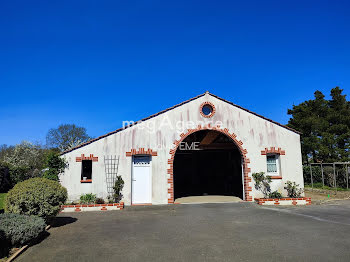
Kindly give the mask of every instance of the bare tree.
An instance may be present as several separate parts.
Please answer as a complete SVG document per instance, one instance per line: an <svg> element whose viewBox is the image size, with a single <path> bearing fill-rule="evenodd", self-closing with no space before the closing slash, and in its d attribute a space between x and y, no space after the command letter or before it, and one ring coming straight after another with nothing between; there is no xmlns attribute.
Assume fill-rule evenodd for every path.
<svg viewBox="0 0 350 262"><path fill-rule="evenodd" d="M64 151L80 144L88 141L93 138L87 135L86 128L77 126L74 124L62 124L57 128L53 128L49 130L47 134L46 139L47 146L53 148L57 148L61 151Z"/></svg>

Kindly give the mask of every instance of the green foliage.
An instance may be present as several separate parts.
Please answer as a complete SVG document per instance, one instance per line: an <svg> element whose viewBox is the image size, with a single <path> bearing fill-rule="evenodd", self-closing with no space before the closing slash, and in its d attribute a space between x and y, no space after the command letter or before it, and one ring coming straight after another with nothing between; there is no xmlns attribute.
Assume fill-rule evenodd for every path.
<svg viewBox="0 0 350 262"><path fill-rule="evenodd" d="M6 167L1 167L0 165L0 192L7 192L11 187L11 182L9 174L9 169Z"/></svg>
<svg viewBox="0 0 350 262"><path fill-rule="evenodd" d="M122 193L121 193L124 186L124 181L121 176L117 176L116 179L115 184L113 188L114 192L113 197L114 201L118 203L122 198Z"/></svg>
<svg viewBox="0 0 350 262"><path fill-rule="evenodd" d="M0 214L0 231L3 231L6 237L6 239L10 242L12 246L20 246L25 244L39 236L45 229L46 225L44 219L36 216L29 216L17 214Z"/></svg>
<svg viewBox="0 0 350 262"><path fill-rule="evenodd" d="M96 198L95 203L98 204L104 204L105 202L103 198Z"/></svg>
<svg viewBox="0 0 350 262"><path fill-rule="evenodd" d="M91 204L95 203L96 197L96 195L91 193L89 194L84 194L80 196L80 203L83 204Z"/></svg>
<svg viewBox="0 0 350 262"><path fill-rule="evenodd" d="M0 259L7 256L9 252L9 248L10 248L9 244L4 231L0 229Z"/></svg>
<svg viewBox="0 0 350 262"><path fill-rule="evenodd" d="M294 183L296 182L287 181L285 184L287 185L283 188L287 190L288 197L297 198L295 197L300 197L303 192L303 189L299 188L299 184Z"/></svg>
<svg viewBox="0 0 350 262"><path fill-rule="evenodd" d="M347 176L346 167L341 165L336 165L335 170L336 179L336 183L335 185L334 175L334 171L333 166L329 165L323 165L323 169L324 185L330 187L336 187L334 186L346 188L347 186ZM318 183L322 184L322 174L320 165L312 165L312 174L313 182L314 184ZM304 182L307 184L311 184L310 166L308 165L303 165Z"/></svg>
<svg viewBox="0 0 350 262"><path fill-rule="evenodd" d="M60 206L65 203L67 196L67 190L58 183L58 182L43 178L33 178L19 183L15 185L15 187L8 192L5 203L5 211L9 213L23 214L28 215L36 215L45 218L56 216L60 210Z"/></svg>
<svg viewBox="0 0 350 262"><path fill-rule="evenodd" d="M43 177L51 180L58 181L58 175L63 172L65 168L67 165L66 160L61 157L60 156L58 153L52 151L47 154L46 163L46 165L48 169L44 172Z"/></svg>
<svg viewBox="0 0 350 262"><path fill-rule="evenodd" d="M331 90L331 100L326 100L324 95L319 91L314 92L315 98L304 102L288 110L288 114L292 116L289 121L288 126L302 132L302 153L304 162L320 162L349 161L350 157L350 102L346 100L346 95L342 94L342 89L336 87Z"/></svg>
<svg viewBox="0 0 350 262"><path fill-rule="evenodd" d="M269 195L271 191L270 182L271 184L271 176L265 176L265 174L264 172L261 172L257 173L253 173L252 175L255 182L255 188L263 193L265 198L267 198Z"/></svg>
<svg viewBox="0 0 350 262"><path fill-rule="evenodd" d="M311 185L312 184L305 184L304 187L307 188L312 188L328 190L335 191L335 189L334 187L330 187L325 185L324 188L322 184L323 183L314 183L312 187ZM350 189L338 187L336 189L338 191L350 191Z"/></svg>
<svg viewBox="0 0 350 262"><path fill-rule="evenodd" d="M57 148L61 151L65 151L66 150L74 147L80 144L88 141L92 138L87 135L86 128L82 127L79 127L73 124L64 124L62 125L61 125L57 128L53 128L48 131L46 138L46 142L49 147Z"/></svg>
<svg viewBox="0 0 350 262"><path fill-rule="evenodd" d="M40 177L42 176L42 171L45 166L45 156L48 150L43 148L39 145L35 145L29 142L25 142L25 141L20 144L11 147L3 146L0 149L0 170L7 170L6 178L3 185L3 181L0 181L0 187L7 190L11 188L19 182L29 179L29 178ZM0 180L2 180L3 173L0 171ZM6 190L2 189L3 193Z"/></svg>
<svg viewBox="0 0 350 262"><path fill-rule="evenodd" d="M33 171L30 167L20 166L14 167L16 166L9 166L9 171L11 186L12 187L16 184L23 181L31 178L40 176L40 173L38 169L34 170Z"/></svg>
<svg viewBox="0 0 350 262"><path fill-rule="evenodd" d="M4 209L4 204L7 193L0 193L0 210Z"/></svg>
<svg viewBox="0 0 350 262"><path fill-rule="evenodd" d="M42 149L40 145L35 145L26 141L24 141L19 144L13 147L6 148L2 154L0 161L14 167L26 167L31 169L36 168L41 168L43 163L44 154L44 150Z"/></svg>
<svg viewBox="0 0 350 262"><path fill-rule="evenodd" d="M271 192L269 195L269 198L282 198L282 194L277 191L273 191L275 192Z"/></svg>

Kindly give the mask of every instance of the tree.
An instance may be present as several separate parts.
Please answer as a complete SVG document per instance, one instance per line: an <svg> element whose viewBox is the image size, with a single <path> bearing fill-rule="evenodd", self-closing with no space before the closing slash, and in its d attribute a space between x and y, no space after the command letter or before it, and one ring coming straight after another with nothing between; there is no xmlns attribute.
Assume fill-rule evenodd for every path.
<svg viewBox="0 0 350 262"><path fill-rule="evenodd" d="M88 141L92 138L87 135L86 128L82 127L79 127L74 124L62 124L57 128L53 128L49 130L47 134L46 139L47 146L51 147L52 148L57 148L61 151L64 151L74 147L80 144Z"/></svg>
<svg viewBox="0 0 350 262"><path fill-rule="evenodd" d="M58 181L59 179L58 175L63 172L65 168L67 165L66 161L62 158L61 158L57 152L52 151L47 154L46 164L47 170L44 172L43 177L51 180Z"/></svg>
<svg viewBox="0 0 350 262"><path fill-rule="evenodd" d="M318 91L314 93L315 98L301 103L288 110L288 114L293 116L289 121L288 126L302 132L302 153L304 162L321 162L348 161L350 150L350 102L346 100L346 96L342 94L342 89L336 87L331 90L331 100L326 100L322 92Z"/></svg>
<svg viewBox="0 0 350 262"><path fill-rule="evenodd" d="M10 187L14 186L17 182L23 181L30 178L37 177L42 175L42 169L44 168L44 164L45 154L46 150L39 145L35 145L27 141L23 141L22 143L15 146L3 147L0 156L0 165L4 168L8 169L10 181Z"/></svg>

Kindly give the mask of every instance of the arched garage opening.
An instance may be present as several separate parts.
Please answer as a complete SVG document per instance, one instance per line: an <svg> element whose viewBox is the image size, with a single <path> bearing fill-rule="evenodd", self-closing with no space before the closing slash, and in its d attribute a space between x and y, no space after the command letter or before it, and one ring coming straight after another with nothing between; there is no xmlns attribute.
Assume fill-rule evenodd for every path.
<svg viewBox="0 0 350 262"><path fill-rule="evenodd" d="M178 146L174 156L173 168L174 168L174 199L189 196L215 195L236 196L243 199L242 166L242 156L239 149L230 137L221 132L214 130L200 130L187 136Z"/></svg>

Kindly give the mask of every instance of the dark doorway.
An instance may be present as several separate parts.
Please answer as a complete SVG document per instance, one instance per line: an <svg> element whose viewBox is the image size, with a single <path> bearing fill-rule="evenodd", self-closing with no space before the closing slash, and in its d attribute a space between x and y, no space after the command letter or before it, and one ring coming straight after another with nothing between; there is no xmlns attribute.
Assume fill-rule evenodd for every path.
<svg viewBox="0 0 350 262"><path fill-rule="evenodd" d="M233 141L228 137L220 132L211 130L201 130L190 135L180 144L175 154L174 161L174 197L177 198L189 196L216 195L237 196L243 199L242 168L242 158L239 150Z"/></svg>

